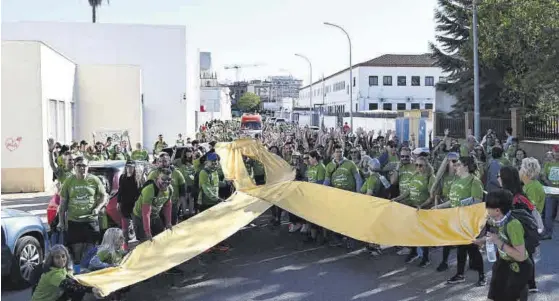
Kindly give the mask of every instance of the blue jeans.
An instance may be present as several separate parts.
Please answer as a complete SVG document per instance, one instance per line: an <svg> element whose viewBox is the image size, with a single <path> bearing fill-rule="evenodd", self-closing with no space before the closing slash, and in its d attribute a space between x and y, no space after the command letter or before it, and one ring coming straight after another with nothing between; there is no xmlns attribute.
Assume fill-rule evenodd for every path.
<svg viewBox="0 0 559 301"><path fill-rule="evenodd" d="M545 231L544 235L549 235L550 237L553 233L553 230L554 222L557 216L557 213L559 201L559 196L552 196L548 195L550 196L546 196L544 209L543 216L544 221Z"/></svg>

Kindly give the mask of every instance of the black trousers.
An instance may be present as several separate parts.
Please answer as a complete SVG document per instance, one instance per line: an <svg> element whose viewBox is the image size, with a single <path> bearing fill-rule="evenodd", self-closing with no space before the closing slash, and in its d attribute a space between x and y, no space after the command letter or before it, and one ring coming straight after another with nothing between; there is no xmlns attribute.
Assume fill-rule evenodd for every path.
<svg viewBox="0 0 559 301"><path fill-rule="evenodd" d="M529 259L522 262L507 261L500 258L493 265L492 271L493 271L488 294L488 298L497 301L519 300L524 301L528 299L528 282L530 280L533 262Z"/></svg>
<svg viewBox="0 0 559 301"><path fill-rule="evenodd" d="M457 274L464 275L465 267L468 255L470 257L471 263L471 268L481 274L484 273L483 259L478 246L474 244L464 245L458 246L457 257Z"/></svg>

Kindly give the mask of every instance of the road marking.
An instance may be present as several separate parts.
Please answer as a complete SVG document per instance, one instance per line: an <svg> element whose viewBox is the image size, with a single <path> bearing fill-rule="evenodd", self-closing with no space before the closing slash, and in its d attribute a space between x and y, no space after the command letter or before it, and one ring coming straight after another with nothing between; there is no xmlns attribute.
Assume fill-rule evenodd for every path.
<svg viewBox="0 0 559 301"><path fill-rule="evenodd" d="M49 203L47 202L45 203L40 203L22 204L6 205L4 206L5 208L16 209L26 207L31 207L48 206ZM21 209L19 210L23 210L25 209Z"/></svg>

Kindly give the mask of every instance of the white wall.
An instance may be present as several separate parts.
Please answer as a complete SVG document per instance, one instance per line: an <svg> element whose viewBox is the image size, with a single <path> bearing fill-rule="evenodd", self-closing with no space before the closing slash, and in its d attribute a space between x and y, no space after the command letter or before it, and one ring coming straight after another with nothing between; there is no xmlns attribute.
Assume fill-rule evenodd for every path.
<svg viewBox="0 0 559 301"><path fill-rule="evenodd" d="M136 25L121 24L42 22L2 23L2 40L41 40L56 49L78 64L98 64L139 65L143 72L144 112L144 144L151 148L160 132L168 137L175 137L178 132L194 131L194 109L198 108L196 92L186 90L199 87L199 75L189 77L187 82L187 54L186 31L184 26ZM199 56L197 52L189 52L188 56L195 55L193 63L189 63L188 68L195 68L194 72L199 73ZM187 100L183 99L186 92Z"/></svg>
<svg viewBox="0 0 559 301"><path fill-rule="evenodd" d="M72 137L71 103L73 99L75 68L74 63L42 43L34 41L2 41L2 48L2 104L1 117L3 149L2 154L2 192L26 192L43 191L50 187L52 176L48 161L46 140L51 137L68 144ZM53 110L48 109L50 100L55 100Z"/></svg>
<svg viewBox="0 0 559 301"><path fill-rule="evenodd" d="M207 112L220 112L221 108L220 98L221 96L221 87L200 87L200 106L204 106Z"/></svg>
<svg viewBox="0 0 559 301"><path fill-rule="evenodd" d="M394 131L396 128L396 123L395 119L387 118L373 118L353 117L353 127L354 131L361 127L367 132L373 130L375 131L382 130L384 134L388 130ZM343 120L344 123L347 122L349 126L351 123L349 117L344 117Z"/></svg>
<svg viewBox="0 0 559 301"><path fill-rule="evenodd" d="M324 116L324 126L328 129L332 128L336 128L337 126L337 117L335 116Z"/></svg>
<svg viewBox="0 0 559 301"><path fill-rule="evenodd" d="M186 70L186 78L184 79L186 83L186 96L185 107L186 113L185 120L186 124L178 129L181 130L175 130L176 134L173 135L174 138L178 132L186 133L186 136L194 137L200 123L196 121L196 112L198 112L200 108L200 53L199 49L195 48L192 43L187 43L186 47L186 64L188 67Z"/></svg>
<svg viewBox="0 0 559 301"><path fill-rule="evenodd" d="M2 87L1 94L2 98L1 119L2 129L1 133L3 145L2 156L2 168L32 168L43 167L44 162L41 153L45 151L43 129L43 108L41 99L42 95L40 66L41 50L41 44L36 42L16 42L2 42ZM20 137L19 147L5 145Z"/></svg>
<svg viewBox="0 0 559 301"><path fill-rule="evenodd" d="M143 140L142 115L141 95L142 73L139 66L121 65L79 65L77 77L78 91L76 116L77 120L76 139L91 141L91 133L110 130L128 130L132 144ZM168 119L163 119L166 123ZM175 137L170 135L166 137Z"/></svg>

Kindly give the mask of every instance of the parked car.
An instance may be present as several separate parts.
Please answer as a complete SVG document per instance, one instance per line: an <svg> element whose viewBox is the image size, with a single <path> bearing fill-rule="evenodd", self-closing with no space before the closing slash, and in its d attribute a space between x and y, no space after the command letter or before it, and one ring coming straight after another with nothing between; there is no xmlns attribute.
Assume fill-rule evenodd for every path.
<svg viewBox="0 0 559 301"><path fill-rule="evenodd" d="M119 186L119 181L120 175L124 172L126 161L118 160L119 161L91 161L89 167L89 173L98 176L105 185L106 190L109 195L109 201L105 209L106 214L108 218L108 227L120 227L121 216L117 209L117 194ZM47 218L49 225L52 225L57 216L58 207L60 204L60 196L56 193L51 199L47 208Z"/></svg>
<svg viewBox="0 0 559 301"><path fill-rule="evenodd" d="M1 261L2 277L8 277L13 284L19 287L30 286L31 275L35 267L43 262L44 257L49 247L49 242L47 232L47 226L43 224L41 218L30 213L15 209L1 208L1 240L2 248Z"/></svg>

